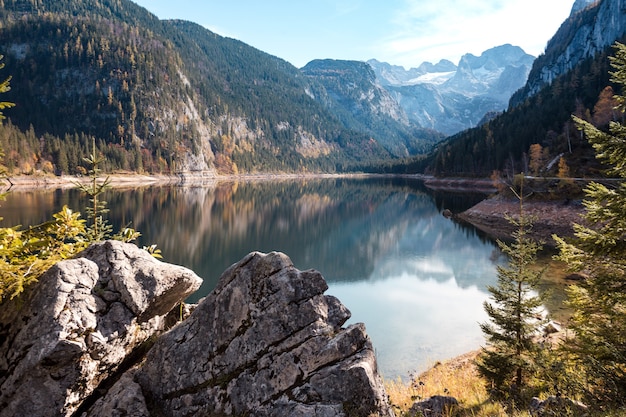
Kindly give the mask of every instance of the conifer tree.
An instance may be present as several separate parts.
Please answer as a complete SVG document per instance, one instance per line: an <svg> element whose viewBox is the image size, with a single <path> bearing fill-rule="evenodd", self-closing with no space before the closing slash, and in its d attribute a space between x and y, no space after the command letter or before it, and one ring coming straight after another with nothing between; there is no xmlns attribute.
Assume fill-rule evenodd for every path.
<svg viewBox="0 0 626 417"><path fill-rule="evenodd" d="M575 117L576 124L584 133L596 151L596 157L609 167L608 174L620 180L607 186L594 181L585 188L585 225L574 225L576 238L572 243L556 237L562 258L572 269L585 272L589 278L570 289L570 302L574 312L570 325L573 331L565 346L566 350L573 355L577 369L582 370L586 377L587 394L604 402L609 401L624 405L626 401L626 182L626 126L616 122L610 122L608 132L599 129L590 123ZM612 81L621 88L621 95L616 96L618 104L617 111L622 115L626 107L626 46L618 43L615 47L615 55L609 59L614 70L610 72Z"/></svg>
<svg viewBox="0 0 626 417"><path fill-rule="evenodd" d="M3 80L0 84L0 93L4 93L10 91L10 82L11 78L10 76ZM0 121L4 119L5 117L2 112L3 109L13 107L15 103L0 101ZM0 62L0 70L1 69L5 67L4 63ZM0 55L0 61L4 58Z"/></svg>
<svg viewBox="0 0 626 417"><path fill-rule="evenodd" d="M7 170L4 164L4 152L1 146L0 149L0 181L7 178ZM11 78L9 75L4 81L0 82L0 94L10 91L10 82ZM15 103L0 101L0 125L5 118L5 117L2 111L3 109L13 107ZM5 194L0 192L0 200L4 198ZM4 68L4 63L0 62L0 69ZM0 55L0 61L4 58ZM0 220L2 220L1 216Z"/></svg>
<svg viewBox="0 0 626 417"><path fill-rule="evenodd" d="M532 218L524 213L523 175L522 174L519 192L511 188L519 200L519 217L508 216L508 220L517 228L512 234L513 241L509 243L498 241L499 248L508 256L508 264L497 268L497 285L488 287L492 302L487 301L483 304L490 321L480 324L488 345L482 349L477 362L478 371L496 399L515 399L527 382L528 375L533 371L535 354L538 346L535 342L535 338L542 324L538 319L543 299L536 292L543 271L532 268L536 260L536 254L542 247L528 235L532 227Z"/></svg>
<svg viewBox="0 0 626 417"><path fill-rule="evenodd" d="M86 210L91 223L88 228L88 234L91 241L95 242L103 240L109 236L112 230L112 226L104 219L103 215L108 212L105 200L101 199L101 195L106 191L110 184L110 178L107 176L104 181L99 181L100 165L106 160L97 151L94 138L92 146L92 151L88 158L84 158L85 162L90 165L90 181L88 184L76 183L77 188L89 195L91 206L87 207Z"/></svg>

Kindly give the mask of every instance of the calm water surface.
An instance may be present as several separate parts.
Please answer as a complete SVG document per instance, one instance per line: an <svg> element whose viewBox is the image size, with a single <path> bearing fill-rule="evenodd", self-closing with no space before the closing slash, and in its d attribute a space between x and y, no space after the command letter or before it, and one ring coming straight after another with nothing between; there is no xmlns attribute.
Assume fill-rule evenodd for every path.
<svg viewBox="0 0 626 417"><path fill-rule="evenodd" d="M459 225L441 215L443 208L459 213L481 199L483 195L435 194L424 187L420 181L403 179L325 179L321 180L292 180L220 183L209 187L150 187L109 191L105 197L110 207L109 219L117 228L129 224L143 234L140 244L158 243L165 261L189 267L205 279L202 288L188 301L195 301L213 289L221 273L251 251L282 251L290 257L298 269L318 269L330 284L327 293L336 296L353 312L350 322L364 322L375 347L381 372L387 378L407 378L410 373L424 370L435 361L446 359L479 347L484 339L477 323L487 320L481 303L489 297L485 287L496 282L495 266L501 256L493 243L469 227ZM87 199L76 190L58 190L46 192L14 192L1 204L0 213L6 225L40 223L48 219L65 204L78 211L87 205Z"/></svg>

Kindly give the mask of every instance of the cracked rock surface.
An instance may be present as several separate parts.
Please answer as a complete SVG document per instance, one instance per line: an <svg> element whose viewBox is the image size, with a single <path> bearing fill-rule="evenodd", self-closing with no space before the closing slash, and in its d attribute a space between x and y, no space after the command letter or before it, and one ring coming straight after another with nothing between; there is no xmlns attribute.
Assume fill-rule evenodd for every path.
<svg viewBox="0 0 626 417"><path fill-rule="evenodd" d="M328 285L318 271L298 271L286 255L279 253L251 253L223 273L216 289L201 302L188 319L161 337L133 378L141 387L149 415L168 416L246 415L263 416L393 416L377 368L373 347L362 323L341 328L351 314L335 297L324 295Z"/></svg>
<svg viewBox="0 0 626 417"><path fill-rule="evenodd" d="M47 272L18 299L0 304L0 417L26 415L30 417L45 416L99 417L110 416L283 416L354 417L393 416L377 367L374 350L362 324L343 326L351 315L335 297L324 294L328 286L319 272L297 270L283 253L251 253L224 272L215 290L200 302L186 319L167 331L171 318L164 315L200 286L202 280L188 269L160 262L132 244L108 241L90 246L76 259L60 262Z"/></svg>
<svg viewBox="0 0 626 417"><path fill-rule="evenodd" d="M189 269L160 262L135 245L112 241L107 241L90 246L75 259L59 262L39 278L39 282L30 286L20 298L3 302L0 306L0 417L17 416L71 416L77 412L105 380L120 371L120 367L144 344L164 329L164 315L199 287L202 280Z"/></svg>

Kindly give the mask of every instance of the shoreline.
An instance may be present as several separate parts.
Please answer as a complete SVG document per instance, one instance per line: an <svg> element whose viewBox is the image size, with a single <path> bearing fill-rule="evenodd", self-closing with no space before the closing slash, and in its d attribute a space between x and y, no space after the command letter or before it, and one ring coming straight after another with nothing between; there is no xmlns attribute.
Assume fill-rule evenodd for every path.
<svg viewBox="0 0 626 417"><path fill-rule="evenodd" d="M385 174L363 173L259 173L234 175L217 174L213 171L199 171L170 174L146 174L127 172L101 173L98 177L99 184L108 178L112 188L125 187L138 187L156 185L200 186L232 181L255 181L301 179L350 178L378 178L395 177L422 180L429 189L454 192L473 191L488 194L497 191L492 180L485 178L437 178L429 175L419 174ZM62 188L71 188L79 184L85 184L91 181L90 176L83 176L65 175L57 176L50 174L44 175L37 173L30 175L6 176L0 180L0 185L4 184L5 188L20 190L44 189L49 187Z"/></svg>
<svg viewBox="0 0 626 417"><path fill-rule="evenodd" d="M494 185L494 181L488 178L440 178L429 176L422 176L418 178L423 179L425 185L429 188L435 190L455 192L470 190L487 194L495 193L498 188Z"/></svg>
<svg viewBox="0 0 626 417"><path fill-rule="evenodd" d="M200 172L196 173L171 174L103 173L97 179L98 183L102 183L105 179L109 179L111 188L140 187L157 185L162 186L172 185L179 186L195 186L214 185L221 182L244 181L261 181L299 179L348 178L382 177L387 175L371 174L336 174L314 173L268 173L233 175L218 175L212 172ZM26 191L52 188L59 189L72 188L80 184L87 184L93 180L87 176L22 175L17 176L8 176L2 179L5 190Z"/></svg>

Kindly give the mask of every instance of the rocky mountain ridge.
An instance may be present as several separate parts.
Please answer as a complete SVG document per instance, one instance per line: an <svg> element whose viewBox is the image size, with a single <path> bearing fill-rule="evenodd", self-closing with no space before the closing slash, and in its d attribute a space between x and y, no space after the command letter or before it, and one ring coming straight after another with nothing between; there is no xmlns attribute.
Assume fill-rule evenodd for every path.
<svg viewBox="0 0 626 417"><path fill-rule="evenodd" d="M12 75L12 90L6 98L18 104L8 115L12 124L26 133L18 140L10 141L15 132L0 135L11 173L85 174L81 162L93 140L106 157L109 170L157 173L199 172L209 175L266 172L328 172L358 170L395 159L427 153L446 136L475 127L537 92L580 59L594 54L624 31L624 0L577 0L571 15L548 45L547 51L534 62L527 85L509 101L511 94L524 84L532 57L516 47L504 44L476 56L467 53L456 66L453 62L424 63L410 70L373 60L368 63L374 74L361 62L317 60L301 70L234 39L224 38L190 22L162 21L128 0L9 0L0 11L0 44L5 46L6 72Z"/></svg>
<svg viewBox="0 0 626 417"><path fill-rule="evenodd" d="M355 130L368 132L395 156L407 156L411 154L425 152L445 135L450 135L479 124L485 116L505 110L512 94L524 85L534 58L517 46L504 45L487 50L477 57L471 54L465 54L457 65L444 59L436 64L425 62L418 67L406 70L402 67L375 60L366 61L314 60L301 69L307 77L323 85L328 94L317 99L340 118L345 125ZM424 140L416 142L416 137Z"/></svg>
<svg viewBox="0 0 626 417"><path fill-rule="evenodd" d="M487 176L496 171L509 176L513 173L527 170L526 158L532 145L539 145L546 153L546 161L556 161L562 156L570 175L575 177L600 176L602 171L595 157L593 149L572 121L572 114L599 123L599 116L606 117L605 124L614 116L597 106L606 94L612 95L609 89L618 87L611 80L610 56L614 55L613 43L626 41L626 3L622 0L580 0L575 3L571 14L548 43L545 52L535 60L526 85L512 96L507 111L480 127L461 132L440 143L419 169L440 176ZM557 167L554 163L543 168L543 175L557 175Z"/></svg>
<svg viewBox="0 0 626 417"><path fill-rule="evenodd" d="M505 110L512 94L524 85L535 57L524 52L521 48L507 44L489 49L477 57L472 54L465 54L456 65L449 61L443 60L436 64L424 63L418 67L407 70L374 60L367 61L373 68L381 85L388 89L394 98L405 111L409 120L424 128L434 129L448 135L476 126L486 114Z"/></svg>
<svg viewBox="0 0 626 417"><path fill-rule="evenodd" d="M357 131L366 132L374 138L395 157L402 157L427 152L437 141L444 139L442 135L432 130L422 128L409 119L405 111L392 94L380 84L373 69L368 63L358 61L326 60L313 60L300 70L310 80L323 86L326 94L315 98L340 119L344 125Z"/></svg>

